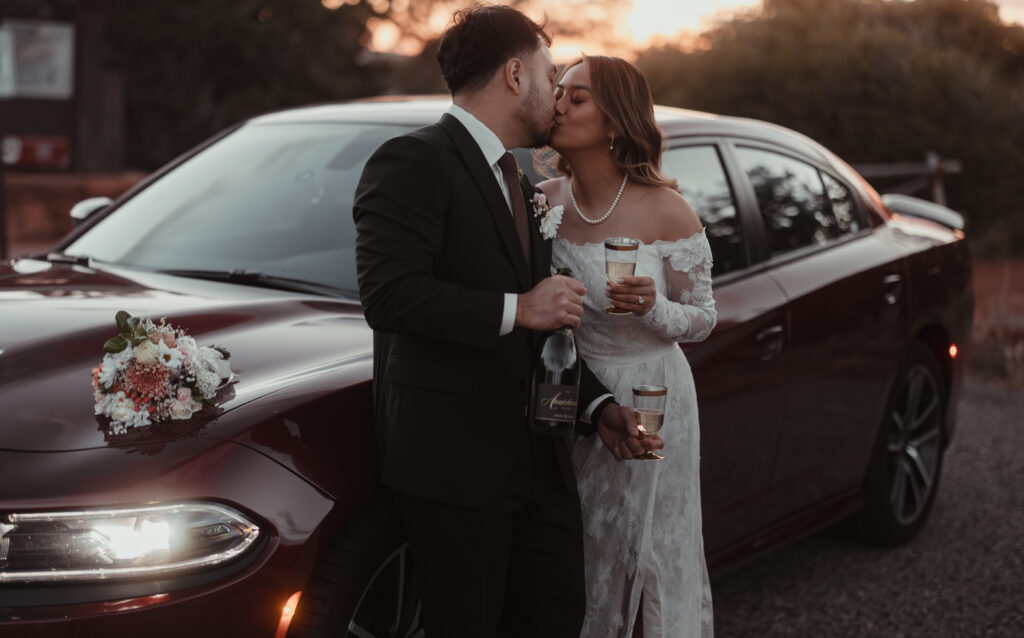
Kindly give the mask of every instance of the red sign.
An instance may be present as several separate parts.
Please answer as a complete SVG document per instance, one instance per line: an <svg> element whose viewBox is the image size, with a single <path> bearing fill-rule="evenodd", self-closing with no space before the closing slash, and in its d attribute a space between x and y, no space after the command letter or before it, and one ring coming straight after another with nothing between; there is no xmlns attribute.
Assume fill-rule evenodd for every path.
<svg viewBox="0 0 1024 638"><path fill-rule="evenodd" d="M9 135L0 140L0 157L5 165L22 168L67 168L70 164L70 143L68 138L63 136L27 135Z"/></svg>

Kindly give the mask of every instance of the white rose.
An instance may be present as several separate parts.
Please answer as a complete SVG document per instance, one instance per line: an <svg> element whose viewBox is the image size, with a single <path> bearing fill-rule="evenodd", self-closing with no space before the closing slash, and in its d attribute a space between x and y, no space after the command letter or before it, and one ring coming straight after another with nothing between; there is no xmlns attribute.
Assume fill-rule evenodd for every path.
<svg viewBox="0 0 1024 638"><path fill-rule="evenodd" d="M135 405L133 401L121 396L113 406L110 413L110 418L115 421L126 421L131 418L132 418L135 412Z"/></svg>
<svg viewBox="0 0 1024 638"><path fill-rule="evenodd" d="M183 420L191 418L193 411L193 406L194 402L190 401L185 402L177 400L174 400L170 406L169 412L172 419L179 420Z"/></svg>
<svg viewBox="0 0 1024 638"><path fill-rule="evenodd" d="M160 351L157 345L147 340L135 347L134 350L135 357L138 362L143 365L149 365L155 363L159 360Z"/></svg>

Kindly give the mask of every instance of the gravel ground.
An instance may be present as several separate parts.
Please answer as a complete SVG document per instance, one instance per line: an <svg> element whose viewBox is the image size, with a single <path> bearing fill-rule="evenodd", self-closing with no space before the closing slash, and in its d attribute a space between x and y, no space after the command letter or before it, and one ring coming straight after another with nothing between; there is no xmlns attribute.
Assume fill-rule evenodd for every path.
<svg viewBox="0 0 1024 638"><path fill-rule="evenodd" d="M957 436L947 450L940 485L929 522L916 539L898 548L881 548L857 542L832 529L744 564L713 579L716 637L883 637L890 638L943 637L1024 637L1024 389L968 378L960 405Z"/></svg>

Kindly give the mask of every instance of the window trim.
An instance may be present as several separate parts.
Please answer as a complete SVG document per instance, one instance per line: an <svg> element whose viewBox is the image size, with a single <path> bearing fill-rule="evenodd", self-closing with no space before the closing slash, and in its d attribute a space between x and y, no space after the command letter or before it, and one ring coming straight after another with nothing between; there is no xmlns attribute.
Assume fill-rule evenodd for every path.
<svg viewBox="0 0 1024 638"><path fill-rule="evenodd" d="M680 135L665 138L662 152L663 156L670 151L700 146L711 147L716 152L735 206L740 229L743 239L743 247L746 266L713 276L713 282L726 283L743 278L761 271L761 260L756 258L755 250L757 243L748 239L748 233L753 230L747 218L749 214L740 198L741 189L736 182L734 167L730 167L730 159L727 155L723 137L711 135L695 135L691 136Z"/></svg>
<svg viewBox="0 0 1024 638"><path fill-rule="evenodd" d="M866 221L865 203L862 194L832 168L813 158L801 155L789 149L758 140L736 137L723 139L728 146L737 176L736 181L742 185L747 195L746 204L751 207L750 222L759 228L759 253L763 264L769 269L785 263L804 258L837 245L858 239L873 232L874 227ZM772 153L806 164L818 172L820 182L822 173L827 174L848 190L852 200L855 216L861 227L858 231L847 233L839 237L829 239L823 243L804 246L775 255L771 254L766 228L757 202L755 190L736 152L737 147L745 147ZM832 202L828 202L830 215Z"/></svg>
<svg viewBox="0 0 1024 638"><path fill-rule="evenodd" d="M831 166L813 157L805 156L792 149L759 139L728 135L680 135L665 136L662 152L693 146L712 146L717 150L738 210L748 263L746 267L724 273L713 278L714 285L722 285L759 275L785 264L808 257L841 244L854 241L872 234L876 227L870 221L864 194ZM847 189L851 196L857 221L861 223L861 228L855 232L831 239L824 243L799 248L774 256L770 254L766 228L762 218L754 189L736 153L736 146L745 146L779 154L809 165L820 173L825 173L836 180Z"/></svg>

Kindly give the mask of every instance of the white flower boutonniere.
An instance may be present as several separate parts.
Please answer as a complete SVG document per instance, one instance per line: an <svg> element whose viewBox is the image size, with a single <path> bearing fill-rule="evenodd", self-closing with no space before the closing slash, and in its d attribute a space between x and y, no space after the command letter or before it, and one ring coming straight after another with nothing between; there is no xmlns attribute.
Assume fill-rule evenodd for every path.
<svg viewBox="0 0 1024 638"><path fill-rule="evenodd" d="M564 209L562 205L552 207L547 204L546 194L539 192L533 196L532 202L534 211L534 215L538 220L541 233L545 239L553 239L557 234L558 228L562 220Z"/></svg>

